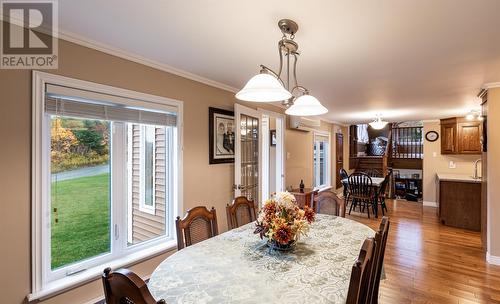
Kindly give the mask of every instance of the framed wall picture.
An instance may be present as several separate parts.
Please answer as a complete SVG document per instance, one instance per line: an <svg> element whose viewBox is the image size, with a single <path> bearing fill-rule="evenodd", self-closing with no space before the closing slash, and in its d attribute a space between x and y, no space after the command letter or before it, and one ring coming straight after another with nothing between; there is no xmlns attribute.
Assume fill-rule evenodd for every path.
<svg viewBox="0 0 500 304"><path fill-rule="evenodd" d="M276 136L276 130L270 130L270 146L276 146L277 141Z"/></svg>
<svg viewBox="0 0 500 304"><path fill-rule="evenodd" d="M209 164L234 163L235 136L234 129L234 112L217 108L209 107Z"/></svg>

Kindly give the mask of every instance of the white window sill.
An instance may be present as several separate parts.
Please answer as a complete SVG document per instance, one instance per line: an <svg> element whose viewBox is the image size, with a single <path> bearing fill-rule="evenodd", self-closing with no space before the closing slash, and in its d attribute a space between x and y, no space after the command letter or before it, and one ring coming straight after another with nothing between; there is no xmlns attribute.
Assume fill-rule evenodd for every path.
<svg viewBox="0 0 500 304"><path fill-rule="evenodd" d="M29 302L36 300L42 300L54 296L97 279L102 275L103 271L106 267L111 267L112 269L116 269L129 266L175 249L177 248L177 243L175 239L152 247L148 247L147 249L130 254L122 258L111 261L99 266L92 267L80 273L50 282L45 285L43 289L29 294L27 298Z"/></svg>

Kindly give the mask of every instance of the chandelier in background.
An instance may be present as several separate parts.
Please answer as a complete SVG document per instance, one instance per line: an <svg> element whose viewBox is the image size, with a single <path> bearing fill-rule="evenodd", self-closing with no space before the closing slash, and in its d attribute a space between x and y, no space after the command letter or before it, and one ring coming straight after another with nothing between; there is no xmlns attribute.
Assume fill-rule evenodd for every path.
<svg viewBox="0 0 500 304"><path fill-rule="evenodd" d="M383 121L381 118L381 115L377 115L375 120L368 124L374 129L379 130L384 128L388 123L387 121Z"/></svg>
<svg viewBox="0 0 500 304"><path fill-rule="evenodd" d="M281 101L286 108L285 114L296 116L309 116L325 114L329 111L314 96L310 95L308 90L304 87L298 84L297 77L297 62L299 54L298 45L294 40L298 27L297 23L288 19L282 19L277 23L283 34L281 39L278 43L280 62L278 73L263 65L260 65L261 69L259 74L251 78L244 87L236 94L236 98L244 101L257 102L276 102ZM282 74L286 74L285 76L282 80Z"/></svg>

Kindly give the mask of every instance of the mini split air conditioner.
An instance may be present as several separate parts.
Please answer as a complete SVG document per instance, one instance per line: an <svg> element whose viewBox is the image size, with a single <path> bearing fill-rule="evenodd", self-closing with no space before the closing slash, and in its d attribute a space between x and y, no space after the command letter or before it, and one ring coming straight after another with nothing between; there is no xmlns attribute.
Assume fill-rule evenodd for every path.
<svg viewBox="0 0 500 304"><path fill-rule="evenodd" d="M290 116L289 121L289 128L292 129L306 131L312 131L310 130L316 128L320 127L320 119L316 118L308 117L294 116Z"/></svg>

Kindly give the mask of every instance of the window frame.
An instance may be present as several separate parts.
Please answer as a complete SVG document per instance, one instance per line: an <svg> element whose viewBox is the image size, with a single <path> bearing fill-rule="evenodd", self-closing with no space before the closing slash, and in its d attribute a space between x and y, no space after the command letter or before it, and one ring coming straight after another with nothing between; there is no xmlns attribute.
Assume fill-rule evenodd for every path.
<svg viewBox="0 0 500 304"><path fill-rule="evenodd" d="M146 259L176 248L176 237L174 231L175 217L182 212L183 178L182 174L183 146L183 102L181 101L114 87L52 74L38 71L32 71L32 152L31 243L31 269L32 289L28 297L29 301L40 299L84 283L97 278L101 275L103 265L114 267L123 267ZM50 257L50 213L48 209L50 205L50 193L51 179L46 177L47 171L50 175L50 139L48 144L46 134L50 134L50 125L44 110L45 104L45 92L46 84L52 84L121 97L133 100L133 106L137 106L138 102L146 108L158 109L175 107L177 116L176 132L171 132L172 147L169 151L173 161L169 165L172 178L167 179L172 193L169 195L168 224L165 231L168 241L157 242L158 238L135 245L127 246L127 229L126 216L128 212L126 204L111 204L111 218L116 211L122 213L121 219L113 221L110 228L111 238L111 251L101 263L78 273L78 262L74 264L76 273L69 276L64 275L60 280L60 274L50 276L47 270L51 270ZM120 168L111 164L111 171L118 176L111 181L113 187L117 187L119 183L126 186L127 173L121 171L121 176L113 170L127 170L127 157L125 149L117 154L123 154ZM114 244L117 225L121 228L120 244ZM125 148L127 136L126 132L122 132L123 136L116 140L122 140ZM121 199L127 201L128 189L123 189ZM111 123L113 128L120 123ZM68 267L57 269L66 271ZM114 252L114 248L119 250Z"/></svg>
<svg viewBox="0 0 500 304"><path fill-rule="evenodd" d="M148 127L152 127L154 134L154 139L156 136L156 126L148 125L140 125L139 137L140 143L140 166L139 170L140 174L140 189L139 210L152 215L156 215L156 176L155 178L156 170L156 139L153 140L153 156L152 154L153 161L152 176L153 180L152 187L152 205L150 206L146 204L145 173L145 157L146 151L145 151L146 132L148 131ZM165 178L168 179L167 175ZM167 132L166 127L165 130ZM167 134L164 135L167 136Z"/></svg>
<svg viewBox="0 0 500 304"><path fill-rule="evenodd" d="M314 189L325 190L323 189L331 188L331 148L332 150L331 141L331 136L330 132L314 130L313 135L313 139L312 152L313 156L312 160L313 170L313 179ZM315 161L316 155L315 153L318 153L318 160L319 158L319 141L316 140L317 136L325 137L329 138L328 139L327 143L328 145L324 152L328 154L325 159L326 163L325 178L325 183L317 186L317 182L319 175L319 171L320 163ZM315 146L317 151L315 152Z"/></svg>

